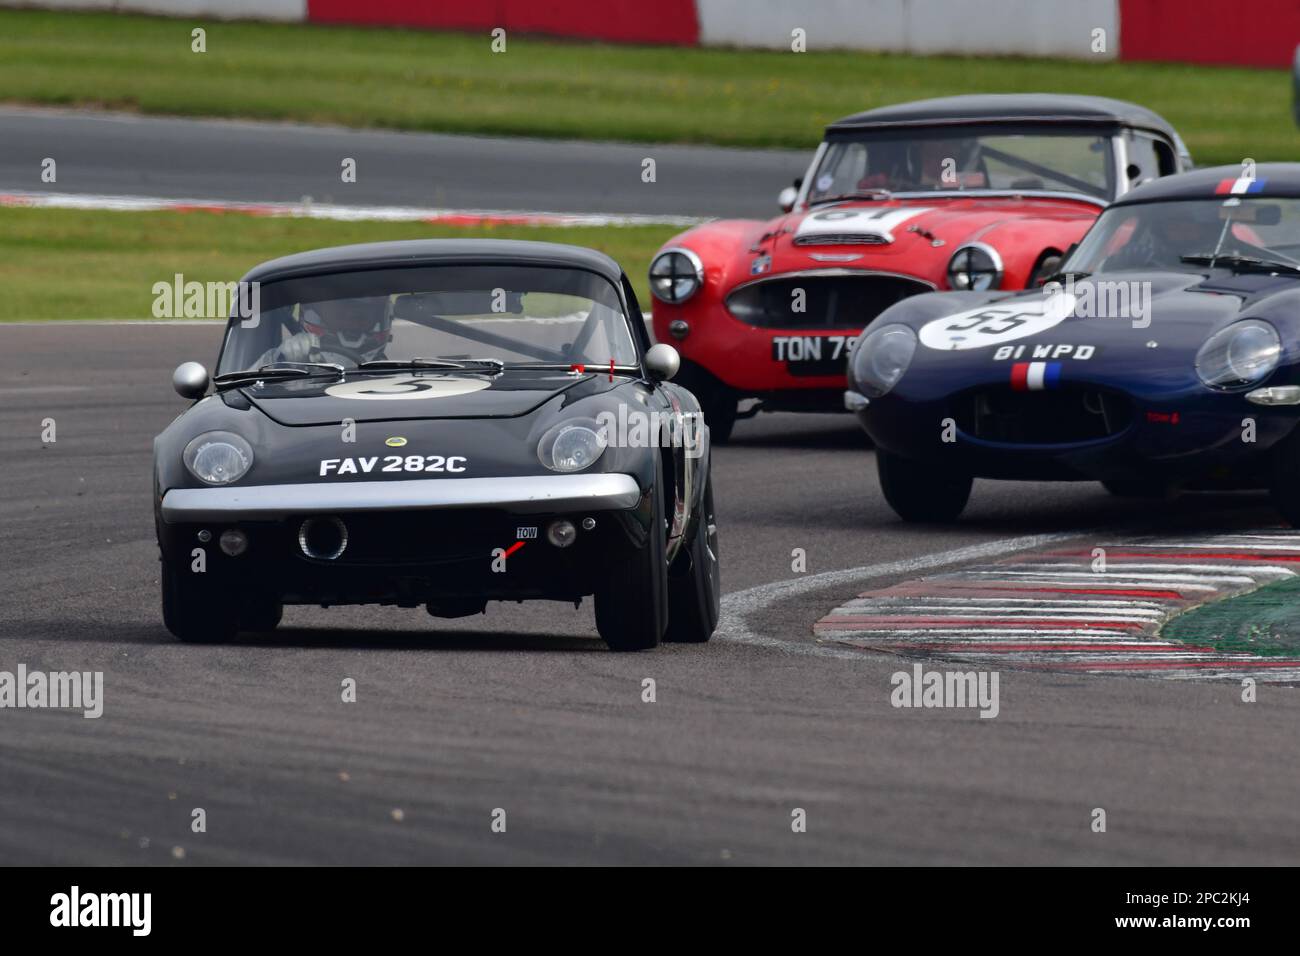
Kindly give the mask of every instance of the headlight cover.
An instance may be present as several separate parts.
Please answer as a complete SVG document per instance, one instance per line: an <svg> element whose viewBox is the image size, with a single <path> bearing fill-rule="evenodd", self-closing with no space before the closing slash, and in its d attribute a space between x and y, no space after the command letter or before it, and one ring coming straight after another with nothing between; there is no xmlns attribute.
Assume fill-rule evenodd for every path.
<svg viewBox="0 0 1300 956"><path fill-rule="evenodd" d="M962 245L953 253L947 268L947 275L950 287L955 290L964 291L982 291L996 289L1000 286L1003 276L1003 264L1000 256L996 250L984 243L977 243Z"/></svg>
<svg viewBox="0 0 1300 956"><path fill-rule="evenodd" d="M649 282L652 293L655 297L668 304L679 304L690 298L703 286L704 274L702 262L693 251L683 248L671 248L663 251L652 261L649 272Z"/></svg>
<svg viewBox="0 0 1300 956"><path fill-rule="evenodd" d="M547 469L563 473L574 473L590 467L600 458L609 442L604 429L594 420L580 419L563 422L549 429L542 437L538 445L538 458Z"/></svg>
<svg viewBox="0 0 1300 956"><path fill-rule="evenodd" d="M1206 386L1221 389L1231 389L1253 385L1263 380L1278 366L1281 356L1281 339L1271 324L1254 318L1234 323L1211 336L1198 351L1195 363L1198 376Z"/></svg>
<svg viewBox="0 0 1300 956"><path fill-rule="evenodd" d="M917 346L917 335L910 327L899 324L890 324L870 331L859 342L854 352L852 370L854 379L860 388L868 397L877 398L886 394L897 384L909 367Z"/></svg>
<svg viewBox="0 0 1300 956"><path fill-rule="evenodd" d="M251 445L239 435L223 431L212 431L200 435L189 442L183 453L183 461L189 471L200 480L210 485L226 485L238 480L250 469L254 458Z"/></svg>

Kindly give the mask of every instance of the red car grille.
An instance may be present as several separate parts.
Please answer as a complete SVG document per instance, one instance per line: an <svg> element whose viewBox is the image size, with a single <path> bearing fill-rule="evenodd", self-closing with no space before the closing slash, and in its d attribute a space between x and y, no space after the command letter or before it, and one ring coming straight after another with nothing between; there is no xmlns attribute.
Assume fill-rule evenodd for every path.
<svg viewBox="0 0 1300 956"><path fill-rule="evenodd" d="M727 308L738 320L757 327L780 329L824 329L857 330L863 328L886 308L912 295L933 291L933 287L926 282L901 276L865 273L859 274L850 273L832 275L798 274L779 275L738 287L726 299Z"/></svg>
<svg viewBox="0 0 1300 956"><path fill-rule="evenodd" d="M810 235L794 239L793 244L797 246L843 245L866 245L887 244L889 240L877 234L828 234L826 235Z"/></svg>

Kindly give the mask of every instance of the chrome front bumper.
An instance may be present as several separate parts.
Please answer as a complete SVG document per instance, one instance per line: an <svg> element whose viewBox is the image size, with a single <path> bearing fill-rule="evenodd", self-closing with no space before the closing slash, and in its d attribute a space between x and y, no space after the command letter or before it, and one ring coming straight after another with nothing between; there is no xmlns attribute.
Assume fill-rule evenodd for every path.
<svg viewBox="0 0 1300 956"><path fill-rule="evenodd" d="M478 508L497 508L518 513L543 513L573 510L624 510L634 508L643 495L636 481L627 474L593 474L451 479L427 479L173 489L165 493L161 507L163 520L169 524L213 520L272 520L303 514Z"/></svg>

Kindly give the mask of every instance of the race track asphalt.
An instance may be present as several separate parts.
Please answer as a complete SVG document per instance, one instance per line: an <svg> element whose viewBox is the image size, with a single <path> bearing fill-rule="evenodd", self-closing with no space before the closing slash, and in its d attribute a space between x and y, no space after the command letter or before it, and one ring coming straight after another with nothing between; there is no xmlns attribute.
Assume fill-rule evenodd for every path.
<svg viewBox="0 0 1300 956"><path fill-rule="evenodd" d="M717 217L738 216L768 218L777 214L776 194L805 171L816 143L801 151L575 142L354 130L282 124L178 119L115 114L4 107L0 109L0 190L260 202L299 202L306 195L318 202L353 205ZM343 185L340 173L344 157L357 160L357 182ZM41 182L42 161L56 159L57 182ZM642 162L647 157L655 159L655 183L642 182Z"/></svg>
<svg viewBox="0 0 1300 956"><path fill-rule="evenodd" d="M902 526L879 499L871 454L847 418L771 416L739 424L735 443L715 453L727 622L711 644L616 656L596 638L589 606L494 606L484 618L437 622L420 610L291 608L274 638L209 648L176 644L160 624L150 496L150 438L184 407L168 384L175 363L216 356L217 326L0 324L0 670L103 670L105 714L95 721L64 710L0 710L0 863L963 863L1270 864L1300 861L1300 767L1295 760L1300 689L1260 685L1258 703L1242 704L1236 685L1002 672L1000 716L982 721L972 711L892 709L890 674L908 665L884 654L823 654L812 645L811 623L854 592L910 576L906 570L812 578L823 572L898 562L1036 533L1259 526L1274 520L1258 496L1189 498L1155 505L1112 500L1097 485L979 484L965 521L946 530ZM791 549L807 549L807 574L791 573ZM340 702L340 681L357 680L358 702ZM791 832L792 809L807 810L807 833ZM1091 832L1092 810L1107 810L1107 833ZM43 419L56 419L57 442L41 444ZM767 585L794 581L787 594L769 604ZM642 679L655 678L657 702L642 703ZM193 809L206 811L206 833L190 832ZM506 810L506 833L490 830L494 809Z"/></svg>

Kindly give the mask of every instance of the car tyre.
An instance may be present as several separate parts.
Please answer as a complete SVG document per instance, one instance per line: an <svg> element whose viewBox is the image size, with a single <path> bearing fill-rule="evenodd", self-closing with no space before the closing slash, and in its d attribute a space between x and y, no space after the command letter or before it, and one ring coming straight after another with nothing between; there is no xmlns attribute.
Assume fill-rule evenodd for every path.
<svg viewBox="0 0 1300 956"><path fill-rule="evenodd" d="M708 641L716 629L720 614L720 574L718 534L710 477L707 481L702 499L702 509L689 545L679 553L669 570L669 619L664 641L684 643L703 643Z"/></svg>
<svg viewBox="0 0 1300 956"><path fill-rule="evenodd" d="M1103 481L1102 484L1106 491L1115 497L1136 499L1159 500L1167 499L1171 493L1170 487L1161 481L1127 480Z"/></svg>
<svg viewBox="0 0 1300 956"><path fill-rule="evenodd" d="M274 631L281 622L283 614L283 603L274 598L263 597L252 600L240 609L238 617L239 630L256 633L269 633Z"/></svg>
<svg viewBox="0 0 1300 956"><path fill-rule="evenodd" d="M162 612L165 626L179 640L189 643L218 643L232 639L238 631L238 620L232 596L222 593L206 584L190 580L201 576L174 567L164 559L161 575Z"/></svg>
<svg viewBox="0 0 1300 956"><path fill-rule="evenodd" d="M1270 496L1274 506L1288 524L1300 529L1300 430L1296 430L1275 447L1273 454Z"/></svg>
<svg viewBox="0 0 1300 956"><path fill-rule="evenodd" d="M947 523L955 521L967 505L974 480L968 475L955 474L938 466L918 463L877 448L876 453L879 482L886 501L900 518L909 523Z"/></svg>
<svg viewBox="0 0 1300 956"><path fill-rule="evenodd" d="M739 399L733 390L704 370L692 364L683 363L683 367L673 381L694 394L700 405L704 420L709 429L710 442L715 445L728 443L737 419Z"/></svg>
<svg viewBox="0 0 1300 956"><path fill-rule="evenodd" d="M656 647L664 636L668 618L667 595L666 527L662 497L661 465L657 461L654 482L651 490L652 514L646 543L622 561L613 562L605 584L595 593L595 612L597 631L612 651L636 651Z"/></svg>

